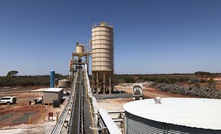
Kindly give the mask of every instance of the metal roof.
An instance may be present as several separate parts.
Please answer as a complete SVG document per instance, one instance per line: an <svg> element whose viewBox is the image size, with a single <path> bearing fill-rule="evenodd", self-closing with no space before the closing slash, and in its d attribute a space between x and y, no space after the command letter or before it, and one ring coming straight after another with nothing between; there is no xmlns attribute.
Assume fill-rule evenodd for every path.
<svg viewBox="0 0 221 134"><path fill-rule="evenodd" d="M58 92L62 90L64 88L41 88L39 89L37 89L29 92Z"/></svg>
<svg viewBox="0 0 221 134"><path fill-rule="evenodd" d="M44 92L59 92L64 89L62 88L49 88L43 91Z"/></svg>
<svg viewBox="0 0 221 134"><path fill-rule="evenodd" d="M191 98L161 98L161 104L155 104L155 103L154 99L149 99L141 100L130 102L124 105L124 109L131 114L144 118L151 120L172 124L190 127L208 129L217 130L221 130L221 100L217 99L213 99Z"/></svg>
<svg viewBox="0 0 221 134"><path fill-rule="evenodd" d="M38 89L30 91L31 92L42 92L46 90L48 90L48 88L42 88Z"/></svg>

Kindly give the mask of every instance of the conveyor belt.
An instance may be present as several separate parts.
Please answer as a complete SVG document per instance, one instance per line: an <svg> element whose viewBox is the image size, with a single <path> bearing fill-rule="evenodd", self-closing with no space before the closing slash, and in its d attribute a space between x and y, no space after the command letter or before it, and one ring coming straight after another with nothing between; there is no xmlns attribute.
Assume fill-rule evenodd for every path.
<svg viewBox="0 0 221 134"><path fill-rule="evenodd" d="M93 132L90 128L92 125L91 113L89 101L87 99L85 89L84 87L84 126L85 134L93 134Z"/></svg>
<svg viewBox="0 0 221 134"><path fill-rule="evenodd" d="M92 126L92 122L90 108L89 101L87 100L86 93L84 86L84 79L82 70L80 68L79 73L79 75L77 79L76 85L75 96L76 94L75 105L73 109L73 113L70 126L69 133L72 134L93 134L94 132L89 128Z"/></svg>

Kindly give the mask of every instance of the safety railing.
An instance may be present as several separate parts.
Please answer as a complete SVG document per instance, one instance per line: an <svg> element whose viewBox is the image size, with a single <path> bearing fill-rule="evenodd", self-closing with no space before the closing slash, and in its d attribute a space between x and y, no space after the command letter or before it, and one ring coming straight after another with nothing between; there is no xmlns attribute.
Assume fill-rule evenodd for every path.
<svg viewBox="0 0 221 134"><path fill-rule="evenodd" d="M98 111L97 101L95 97L93 95L90 85L89 76L88 78L88 74L87 71L88 73L87 68L87 63L85 66L85 72L86 84L89 98L91 99L94 113L97 113Z"/></svg>
<svg viewBox="0 0 221 134"><path fill-rule="evenodd" d="M58 120L58 121L54 127L51 133L52 134L59 134L63 131L68 131L68 125L70 122L70 115L72 114L68 113L72 111L72 107L74 102L73 99L74 101L75 94L74 96L76 85L76 81L78 77L78 70L75 75L74 79L72 83L72 87L71 91L70 96L66 105L63 111ZM66 130L63 130L64 129Z"/></svg>
<svg viewBox="0 0 221 134"><path fill-rule="evenodd" d="M116 125L112 119L108 114L107 111L102 108L100 108L98 109L99 113L99 119L100 117L99 123L101 128L100 128L102 132L102 133L117 134L122 134L122 133L118 127Z"/></svg>
<svg viewBox="0 0 221 134"><path fill-rule="evenodd" d="M92 91L91 89L89 80L87 70L87 65L85 65L85 72L86 84L88 92L88 95L91 100L92 105L94 114L94 128L99 131L99 132L96 133L100 133L101 130L102 133L117 134L122 134L120 130L116 125L109 115L108 114L103 108L100 108L98 107L96 98L93 96ZM96 126L99 124L101 126Z"/></svg>

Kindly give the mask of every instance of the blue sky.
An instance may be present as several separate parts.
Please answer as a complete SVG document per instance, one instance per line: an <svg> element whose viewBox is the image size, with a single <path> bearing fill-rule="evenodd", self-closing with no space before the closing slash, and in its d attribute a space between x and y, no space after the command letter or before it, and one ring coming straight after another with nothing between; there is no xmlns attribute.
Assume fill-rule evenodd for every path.
<svg viewBox="0 0 221 134"><path fill-rule="evenodd" d="M120 74L124 74L181 73L193 73L197 71L221 72L221 4L221 0L123 0L44 0L0 0L0 76L6 75L8 71L13 70L19 71L19 75L41 75L48 74L52 69L61 74L69 74L69 63L72 51L75 51L75 42L87 44L91 37L91 28L95 23L98 24L103 20L114 27L115 73Z"/></svg>

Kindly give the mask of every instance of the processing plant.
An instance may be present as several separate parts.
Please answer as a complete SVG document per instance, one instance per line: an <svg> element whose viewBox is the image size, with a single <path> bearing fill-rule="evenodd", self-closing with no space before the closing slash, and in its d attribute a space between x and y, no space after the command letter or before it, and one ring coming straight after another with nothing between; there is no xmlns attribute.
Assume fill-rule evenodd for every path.
<svg viewBox="0 0 221 134"><path fill-rule="evenodd" d="M103 93L103 94L107 93L111 93L113 90L113 83L114 63L114 54L113 33L113 27L109 25L108 26L105 22L101 22L100 25L96 25L92 27L92 36L90 44L92 48L91 52L90 50L85 51L84 48L84 44L82 44L76 43L76 52L72 52L72 59L70 62L70 71L72 74L72 78L78 67L80 67L83 65L87 64L87 67L89 67L89 57L91 54L92 60L92 84L91 82L93 92L98 94L99 93ZM82 57L85 57L85 60L83 61Z"/></svg>

